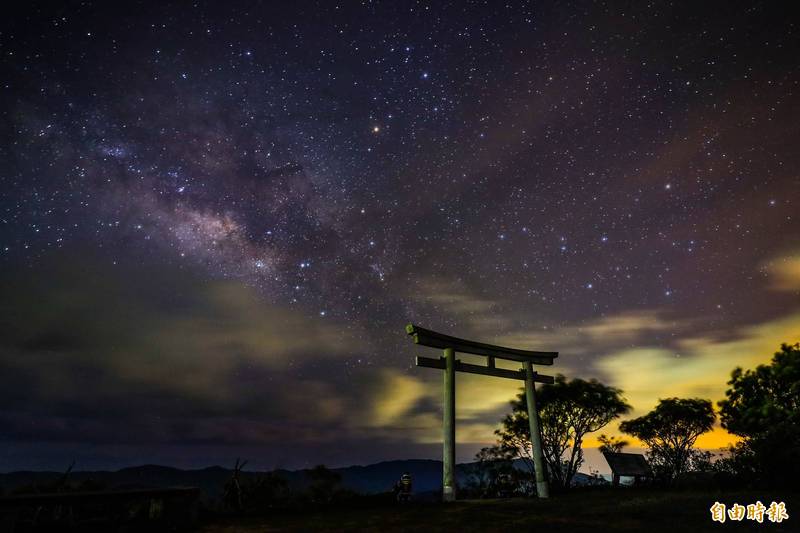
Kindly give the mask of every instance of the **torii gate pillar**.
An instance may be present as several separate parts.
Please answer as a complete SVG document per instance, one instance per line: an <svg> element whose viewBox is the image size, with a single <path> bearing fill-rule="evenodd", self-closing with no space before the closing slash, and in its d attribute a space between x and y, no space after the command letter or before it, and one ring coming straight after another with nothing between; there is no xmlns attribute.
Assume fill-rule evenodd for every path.
<svg viewBox="0 0 800 533"><path fill-rule="evenodd" d="M525 386L526 396L534 465L536 479L537 493L539 498L549 498L549 489L544 470L544 466L541 436L538 413L536 406L534 383L534 379L537 373L533 371L533 364L529 361L524 361L525 375Z"/></svg>
<svg viewBox="0 0 800 533"><path fill-rule="evenodd" d="M455 351L451 348L444 349L445 367L443 382L443 390L444 394L443 403L443 501L448 502L454 501L456 497L455 466Z"/></svg>

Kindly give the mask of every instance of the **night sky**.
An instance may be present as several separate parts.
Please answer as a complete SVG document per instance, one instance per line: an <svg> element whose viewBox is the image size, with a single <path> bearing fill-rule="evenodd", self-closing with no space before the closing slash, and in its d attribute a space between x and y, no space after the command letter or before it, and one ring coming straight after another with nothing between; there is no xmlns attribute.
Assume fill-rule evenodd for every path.
<svg viewBox="0 0 800 533"><path fill-rule="evenodd" d="M440 458L440 372L414 367L414 355L437 355L414 345L403 329L408 322L475 340L561 352L550 372L621 386L637 417L669 395L722 400L731 369L766 362L782 342L800 341L800 34L786 2L225 2L18 3L0 26L0 471L27 468L112 468L148 462L195 468L246 457L253 468L360 464L398 458ZM492 433L520 384L483 376L458 375L458 459L465 460L495 439ZM698 443L710 449L732 438L719 428Z"/></svg>

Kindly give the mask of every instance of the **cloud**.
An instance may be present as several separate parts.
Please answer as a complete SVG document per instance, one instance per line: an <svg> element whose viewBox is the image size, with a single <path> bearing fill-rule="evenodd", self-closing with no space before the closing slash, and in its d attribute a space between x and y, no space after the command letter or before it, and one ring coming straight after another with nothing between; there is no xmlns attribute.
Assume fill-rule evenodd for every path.
<svg viewBox="0 0 800 533"><path fill-rule="evenodd" d="M204 280L184 268L127 264L122 260L112 269L104 258L61 257L50 266L0 278L0 373L3 379L0 402L23 407L2 415L6 441L66 442L82 439L96 443L182 443L188 445L296 445L347 440L383 443L387 450L424 450L441 443L441 371L364 364L348 370L344 360L374 351L365 332L355 326L274 304L242 281ZM451 333L516 347L559 350L562 356L552 370L581 378L597 377L623 389L637 416L650 410L662 396L696 396L721 400L730 371L738 365L750 368L768 360L781 341L798 340L800 313L738 330L737 338L686 333L697 324L671 319L662 309L627 311L561 327L525 327L527 317L501 318L502 327L489 326L492 316L501 314L500 303L477 296L462 283L430 282L416 305L432 306L439 313L452 313L463 326ZM457 435L462 455L494 441L493 432L523 383L483 376L457 374ZM718 429L699 444L714 448L733 439ZM656 338L667 335L672 340L668 348Z"/></svg>
<svg viewBox="0 0 800 533"><path fill-rule="evenodd" d="M772 259L764 263L761 267L767 272L770 277L770 288L779 291L784 291L793 292L800 291L800 252L796 252L789 254L780 256Z"/></svg>
<svg viewBox="0 0 800 533"><path fill-rule="evenodd" d="M565 325L560 327L544 326L534 330L521 328L506 333L495 338L494 342L503 345L537 350L551 350L560 352L560 358L555 361L561 372L586 372L596 355L635 346L649 344L656 335L667 335L673 337L689 330L692 325L691 321L666 318L664 311L656 309L644 309L597 317L580 324Z"/></svg>
<svg viewBox="0 0 800 533"><path fill-rule="evenodd" d="M88 439L92 442L198 440L211 439L220 432L215 427L232 429L229 439L274 439L288 432L268 429L269 424L294 428L301 439L338 424L347 411L347 396L334 380L309 366L337 365L339 359L366 348L360 329L269 303L252 288L240 282L221 280L204 281L174 267L123 267L99 273L98 259L61 258L58 267L24 272L19 279L2 278L0 288L0 373L3 377L0 401L16 408L2 415L5 439L50 440ZM313 424L304 426L312 412Z"/></svg>
<svg viewBox="0 0 800 533"><path fill-rule="evenodd" d="M506 330L514 322L499 312L501 306L494 300L480 297L462 282L453 279L441 277L437 278L430 277L420 281L418 287L414 292L416 304L428 309L435 315L447 317L448 321L459 324L471 334L487 335L493 332Z"/></svg>
<svg viewBox="0 0 800 533"><path fill-rule="evenodd" d="M782 342L795 342L800 339L800 312L791 315L741 329L736 339L719 340L712 337L698 336L679 341L675 351L652 346L615 352L599 360L596 365L608 382L623 389L627 398L634 408L631 417L641 416L656 406L659 399L671 397L702 397L714 402L723 399L731 371L736 367L751 368L769 361ZM698 444L705 447L719 447L738 440L720 428L716 428L712 433L702 437Z"/></svg>
<svg viewBox="0 0 800 533"><path fill-rule="evenodd" d="M454 324L458 331L449 332L455 335L522 349L559 351L569 357L556 361L560 364L569 364L570 356L581 355L591 355L626 346L632 346L648 342L655 335L668 335L672 337L689 330L694 324L692 320L670 318L663 309L642 309L625 311L610 315L601 315L581 323L565 324L552 324L527 310L511 310L502 300L478 296L476 291L462 282L443 277L423 279L415 291L417 304L429 307L433 316L447 316L447 323Z"/></svg>
<svg viewBox="0 0 800 533"><path fill-rule="evenodd" d="M411 376L386 369L381 371L375 376L376 384L369 402L370 409L369 424L381 427L400 423L413 414L412 410L421 399L431 396L431 390L420 380Z"/></svg>
<svg viewBox="0 0 800 533"><path fill-rule="evenodd" d="M674 320L666 320L658 311L652 310L631 311L613 316L603 317L583 327L576 328L580 332L585 332L592 343L624 343L639 342L647 336L655 332L674 331L680 327L685 322Z"/></svg>
<svg viewBox="0 0 800 533"><path fill-rule="evenodd" d="M364 372L356 382L368 392L356 403L367 407L366 413L357 409L350 417L350 428L367 429L370 433L388 438L403 438L419 444L433 444L441 441L442 407L442 376L440 371L424 369L419 376L409 375L398 369L383 369L377 372L373 371ZM462 443L486 443L493 440L493 432L498 422L508 407L509 400L514 397L522 383L503 379L458 373L456 391L457 439Z"/></svg>

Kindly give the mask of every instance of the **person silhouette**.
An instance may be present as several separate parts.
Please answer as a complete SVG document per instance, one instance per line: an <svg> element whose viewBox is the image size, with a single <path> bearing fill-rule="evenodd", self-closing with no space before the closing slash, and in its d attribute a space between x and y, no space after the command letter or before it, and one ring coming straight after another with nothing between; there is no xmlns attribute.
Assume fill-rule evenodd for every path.
<svg viewBox="0 0 800 533"><path fill-rule="evenodd" d="M401 476L399 481L395 485L395 490L398 502L406 502L410 501L412 493L412 480L411 476L409 472L404 472Z"/></svg>

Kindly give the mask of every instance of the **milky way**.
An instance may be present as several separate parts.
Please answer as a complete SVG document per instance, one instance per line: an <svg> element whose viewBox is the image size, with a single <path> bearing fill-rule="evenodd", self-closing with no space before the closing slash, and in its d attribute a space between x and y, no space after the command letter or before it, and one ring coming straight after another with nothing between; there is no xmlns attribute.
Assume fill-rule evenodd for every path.
<svg viewBox="0 0 800 533"><path fill-rule="evenodd" d="M798 27L780 5L559 3L541 2L327 2L269 5L228 2L174 6L146 2L21 8L3 22L0 146L0 261L5 298L1 368L25 386L5 392L5 401L33 406L8 412L14 458L0 467L37 464L30 456L61 457L58 447L32 450L19 443L82 443L48 416L66 396L36 392L80 380L79 367L119 381L119 390L142 391L143 407L118 412L138 424L150 454L175 461L164 449L195 445L187 464L221 460L222 420L245 443L301 442L304 455L322 454L329 431L375 459L400 454L390 443L409 439L417 456L436 456L436 377L416 369L402 325L410 321L459 335L561 350L558 372L613 381L621 360L700 359L755 337L775 348L785 339L764 331L795 331L800 291L800 224ZM182 358L175 368L196 376L202 387L172 386L168 372L143 372L137 358L153 351L178 359L171 338L208 335L197 359L215 370L219 385ZM486 442L512 391L471 389L489 403L466 413L467 442ZM93 407L99 400L123 404L110 387L76 406L69 417L102 419L91 430L93 442L112 442L116 427ZM327 414L317 423L298 416L297 380L329 399L316 407ZM85 325L108 300L108 329L137 340L125 348ZM60 355L63 375L46 377L16 361ZM217 388L203 412L183 413L186 395ZM104 464L129 464L145 453L103 449ZM309 459L284 451L260 464L298 464ZM272 380L274 410L250 397ZM337 463L358 462L363 456L344 450L322 458ZM298 336L313 330L319 346L287 340L281 327ZM53 295L86 289L73 309ZM260 333L254 315L284 326ZM393 387L408 400L383 398L380 387ZM19 422L27 416L42 421L38 430ZM718 394L705 383L691 394ZM236 354L237 362L217 362L222 353ZM40 291L42 305L24 309ZM275 423L261 432L244 428ZM743 355L766 359L769 351Z"/></svg>

